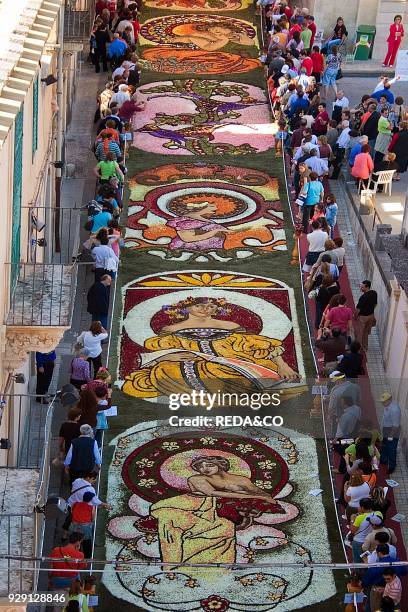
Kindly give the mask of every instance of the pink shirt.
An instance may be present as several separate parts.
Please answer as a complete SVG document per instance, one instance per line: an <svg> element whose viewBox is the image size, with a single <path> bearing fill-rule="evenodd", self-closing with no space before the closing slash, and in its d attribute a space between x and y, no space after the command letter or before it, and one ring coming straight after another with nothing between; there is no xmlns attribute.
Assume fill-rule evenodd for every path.
<svg viewBox="0 0 408 612"><path fill-rule="evenodd" d="M402 592L402 585L399 577L395 575L395 578L390 582L386 583L385 588L383 594L384 597L388 596L393 600L395 604L399 604L401 600Z"/></svg>
<svg viewBox="0 0 408 612"><path fill-rule="evenodd" d="M348 325L348 321L352 320L353 314L351 308L343 306L338 306L331 309L328 314L328 319L331 324L331 328L339 328L343 332L347 332Z"/></svg>

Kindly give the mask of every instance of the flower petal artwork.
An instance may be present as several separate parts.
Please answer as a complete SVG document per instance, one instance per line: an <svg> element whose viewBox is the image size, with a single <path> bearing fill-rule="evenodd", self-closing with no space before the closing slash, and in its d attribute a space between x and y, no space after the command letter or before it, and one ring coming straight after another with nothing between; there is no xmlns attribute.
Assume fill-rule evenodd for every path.
<svg viewBox="0 0 408 612"><path fill-rule="evenodd" d="M249 7L252 0L146 0L146 6L152 8L158 9L179 10L190 10L196 12L208 12L220 10L225 11L229 11L242 10Z"/></svg>
<svg viewBox="0 0 408 612"><path fill-rule="evenodd" d="M170 75L191 73L195 75L240 74L252 71L261 67L259 59L255 57L246 57L238 53L229 53L222 51L187 50L169 47L145 47L141 54L143 67L152 71L160 73L166 73Z"/></svg>
<svg viewBox="0 0 408 612"><path fill-rule="evenodd" d="M224 392L278 389L284 394L304 391L304 372L302 358L296 339L298 332L292 292L285 284L257 277L247 278L239 274L228 275L188 272L142 278L129 284L124 290L123 326L118 377L122 391L128 395L154 401L168 401L164 398L174 393L188 392L193 389L211 391L217 387ZM196 285L200 278L216 284L210 289ZM263 282L272 285L268 291L257 289ZM242 452L253 452L250 445L246 445ZM239 291L231 291L231 287L239 287Z"/></svg>
<svg viewBox="0 0 408 612"><path fill-rule="evenodd" d="M323 520L324 514L321 498L313 499L313 508L306 509L308 472L316 468L317 456L314 440L285 429L285 434L299 449L300 459L296 467L288 465L278 437L280 432L271 430L267 443L259 441L261 431L254 427L245 432L240 428L233 428L210 434L217 441L216 446L206 442L201 431L179 428L176 434L165 421L143 423L129 429L110 443L116 447L123 435L131 440L126 456L120 466L112 466L109 473L108 494L114 505L108 527L107 553L109 557L127 561L158 560L166 565L140 565L130 574L116 574L113 566L107 566L103 575L103 584L120 599L131 602L143 610L237 610L253 612L254 607L269 611L279 602L285 602L285 610L297 610L330 597L336 591L331 573L323 571L315 574L309 569L250 569L253 562L283 561L301 556L316 561L322 560L326 554L327 536ZM250 446L273 465L269 489L259 488L256 483L263 469L247 450ZM158 484L158 489L141 487L138 475L141 464L153 463L146 476ZM223 492L217 493L218 479L222 473L224 492L236 491L239 486L244 493L238 499L223 497ZM199 566L203 563L236 563L245 564L231 572L227 569ZM199 494L205 482L212 482L214 489L213 495ZM258 518L267 515L271 518L268 525L257 523ZM119 512L127 498L127 515ZM275 497L286 491L286 498ZM151 435L158 430L159 437Z"/></svg>
<svg viewBox="0 0 408 612"><path fill-rule="evenodd" d="M173 15L150 19L143 24L140 31L140 45L150 44L161 45L179 48L209 51L225 50L230 51L237 50L241 51L246 48L257 46L256 31L252 24L235 18L213 15L194 15L185 14L181 15Z"/></svg>
<svg viewBox="0 0 408 612"><path fill-rule="evenodd" d="M145 110L134 115L133 122L134 135L133 146L148 152L181 155L214 155L227 154L236 156L266 151L274 145L274 129L269 120L269 110L264 92L260 88L227 81L205 80L192 78L152 83L139 89L137 98L146 103ZM161 106L161 102L165 104L166 112L157 112L157 108Z"/></svg>
<svg viewBox="0 0 408 612"><path fill-rule="evenodd" d="M129 180L130 198L125 245L130 248L147 250L150 254L171 260L186 255L193 260L204 255L209 259L228 260L245 256L245 258L275 251L287 250L281 205L278 199L277 181L265 173L245 168L238 169L233 167L205 166L198 164L174 164L137 175Z"/></svg>

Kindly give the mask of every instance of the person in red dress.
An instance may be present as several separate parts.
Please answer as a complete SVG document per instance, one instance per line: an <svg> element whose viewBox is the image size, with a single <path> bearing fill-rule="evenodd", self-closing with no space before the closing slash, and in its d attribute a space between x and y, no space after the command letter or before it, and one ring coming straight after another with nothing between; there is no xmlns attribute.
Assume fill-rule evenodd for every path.
<svg viewBox="0 0 408 612"><path fill-rule="evenodd" d="M397 14L394 18L394 22L390 26L390 32L389 36L387 40L388 46L388 51L383 64L384 68L388 66L392 67L395 61L397 53L404 35L404 28L402 24L402 16Z"/></svg>
<svg viewBox="0 0 408 612"><path fill-rule="evenodd" d="M315 23L314 16L310 15L307 17L307 21L308 29L312 31L312 36L310 42L310 49L314 48L313 47L314 42L316 34L317 28Z"/></svg>

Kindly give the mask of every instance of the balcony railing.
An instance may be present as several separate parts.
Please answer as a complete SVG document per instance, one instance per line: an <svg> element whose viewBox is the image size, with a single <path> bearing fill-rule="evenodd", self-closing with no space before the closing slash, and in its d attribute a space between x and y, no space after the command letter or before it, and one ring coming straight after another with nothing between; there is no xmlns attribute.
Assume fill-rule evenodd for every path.
<svg viewBox="0 0 408 612"><path fill-rule="evenodd" d="M77 275L77 263L64 265L59 264L19 263L17 264L6 264L10 269L10 278L18 278L10 302L10 307L6 322L6 326L19 326L42 327L46 326L59 327L69 327L71 322Z"/></svg>
<svg viewBox="0 0 408 612"><path fill-rule="evenodd" d="M1 395L0 420L0 436L3 441L4 448L0 448L0 468L7 467L38 469L42 466L46 442L48 438L51 414L53 410L54 400L49 404L44 402L46 397L41 396L17 394L8 395Z"/></svg>
<svg viewBox="0 0 408 612"><path fill-rule="evenodd" d="M26 215L27 221L26 237L22 236L22 241L26 246L23 258L25 262L31 262L61 264L69 264L78 256L80 245L80 235L81 213L85 222L86 216L85 209L77 207L73 208L59 207L22 207L22 216Z"/></svg>
<svg viewBox="0 0 408 612"><path fill-rule="evenodd" d="M65 5L64 30L64 40L71 41L84 42L88 40L90 35L95 13L94 4L93 0L66 0Z"/></svg>

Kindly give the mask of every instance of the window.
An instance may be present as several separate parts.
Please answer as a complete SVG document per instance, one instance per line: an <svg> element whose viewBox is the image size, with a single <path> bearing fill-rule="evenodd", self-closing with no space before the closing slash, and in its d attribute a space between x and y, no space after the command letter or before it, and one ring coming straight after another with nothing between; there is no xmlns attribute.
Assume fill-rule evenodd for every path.
<svg viewBox="0 0 408 612"><path fill-rule="evenodd" d="M34 78L33 87L33 107L32 140L32 153L34 157L34 155L38 147L38 102L39 94L38 75Z"/></svg>
<svg viewBox="0 0 408 612"><path fill-rule="evenodd" d="M12 225L11 260L12 267L11 274L11 291L14 290L18 277L20 257L21 209L22 197L23 171L23 122L24 110L22 106L15 119L14 134L14 155L13 178Z"/></svg>

